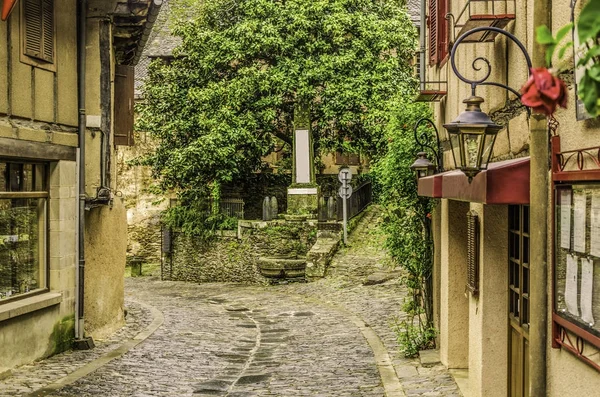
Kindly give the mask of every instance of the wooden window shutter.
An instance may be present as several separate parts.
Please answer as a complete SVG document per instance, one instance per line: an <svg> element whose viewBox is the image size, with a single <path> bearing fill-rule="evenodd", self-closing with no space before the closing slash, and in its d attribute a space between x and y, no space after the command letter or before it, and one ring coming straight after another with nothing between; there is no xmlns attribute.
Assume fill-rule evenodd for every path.
<svg viewBox="0 0 600 397"><path fill-rule="evenodd" d="M23 0L23 29L24 51L25 55L50 63L54 63L54 42L55 38L54 15L54 0Z"/></svg>
<svg viewBox="0 0 600 397"><path fill-rule="evenodd" d="M443 61L448 54L449 44L449 22L446 16L449 10L449 0L439 0L438 17L438 29L437 33L438 37L438 52L437 59L438 63Z"/></svg>
<svg viewBox="0 0 600 397"><path fill-rule="evenodd" d="M467 245L467 288L475 297L479 292L479 222L477 213L474 211L467 212L467 236L468 240Z"/></svg>
<svg viewBox="0 0 600 397"><path fill-rule="evenodd" d="M120 66L116 66L114 86L115 93L114 96L114 141L115 145L126 146L132 146L134 142L134 68L130 66Z"/></svg>
<svg viewBox="0 0 600 397"><path fill-rule="evenodd" d="M438 3L439 0L429 0L429 55L430 59L429 61L430 65L434 65L438 63Z"/></svg>

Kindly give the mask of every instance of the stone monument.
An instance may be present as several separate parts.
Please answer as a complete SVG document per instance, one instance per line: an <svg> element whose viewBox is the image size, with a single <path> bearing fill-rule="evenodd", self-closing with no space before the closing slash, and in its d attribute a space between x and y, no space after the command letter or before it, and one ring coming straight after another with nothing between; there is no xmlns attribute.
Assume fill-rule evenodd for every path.
<svg viewBox="0 0 600 397"><path fill-rule="evenodd" d="M318 207L319 188L316 183L314 167L314 157L310 118L310 107L306 104L301 104L296 106L294 113L294 132L292 185L288 188L287 193L288 203L287 214L294 216L305 216L309 218L313 218L317 215Z"/></svg>

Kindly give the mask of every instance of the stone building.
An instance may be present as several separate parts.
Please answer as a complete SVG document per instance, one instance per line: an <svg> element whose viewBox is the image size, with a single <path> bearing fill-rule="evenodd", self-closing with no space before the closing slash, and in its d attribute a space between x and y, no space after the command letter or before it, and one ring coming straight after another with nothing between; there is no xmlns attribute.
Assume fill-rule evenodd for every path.
<svg viewBox="0 0 600 397"><path fill-rule="evenodd" d="M442 363L454 371L465 396L596 396L600 388L599 329L596 320L600 314L598 238L597 190L593 183L599 180L598 164L593 159L598 153L600 126L597 119L585 119L577 99L572 50L567 51L566 72L561 75L568 83L569 106L554 113L559 126L537 115L529 115L513 91L475 82L476 90L464 80L482 80L503 84L517 91L528 79L527 57L516 43L521 42L535 67L544 66L544 48L535 42L535 27L546 24L555 33L579 13L585 1L526 0L520 1L422 0L421 26L426 26L421 35L420 71L421 83L418 100L430 102L434 116L432 122L439 129L444 172L419 179L419 195L437 199L438 205L433 217L435 254L434 279L435 314ZM471 127L453 123L465 108L464 99L473 95L483 98L482 108L501 129L491 149L468 136L466 141L482 151L468 158L471 148L467 145L465 159L475 162L491 152L491 163L471 180L461 171L451 171L460 160L459 141L449 140L444 124L454 131L466 131ZM462 39L461 34L478 27L493 27L498 30L483 30ZM477 110L478 99L470 102L470 110ZM517 41L511 40L505 33L513 34ZM487 132L497 128L488 123Z"/></svg>
<svg viewBox="0 0 600 397"><path fill-rule="evenodd" d="M0 23L0 62L4 64L0 74L0 372L70 348L74 338L81 347L90 347L90 337L102 337L124 324L123 301L123 280L127 230L124 204L115 190L117 145L131 143L133 119L133 70L162 0L121 1L117 0L20 0Z"/></svg>

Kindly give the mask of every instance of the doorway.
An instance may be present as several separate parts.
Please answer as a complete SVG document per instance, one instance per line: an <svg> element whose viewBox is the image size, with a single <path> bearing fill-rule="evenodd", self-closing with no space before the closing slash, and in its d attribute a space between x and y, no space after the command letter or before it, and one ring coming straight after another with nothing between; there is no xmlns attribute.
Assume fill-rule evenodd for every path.
<svg viewBox="0 0 600 397"><path fill-rule="evenodd" d="M508 260L509 272L508 294L509 298L509 336L508 340L509 384L509 397L524 397L529 396L529 332L530 302L529 298L530 286L530 259L529 206L517 205L510 205L509 210L509 256Z"/></svg>

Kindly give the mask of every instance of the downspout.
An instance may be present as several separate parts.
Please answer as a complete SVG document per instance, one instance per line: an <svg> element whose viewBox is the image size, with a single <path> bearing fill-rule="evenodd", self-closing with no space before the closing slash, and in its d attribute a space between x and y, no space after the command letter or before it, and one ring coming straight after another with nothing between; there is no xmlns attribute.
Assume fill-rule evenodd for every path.
<svg viewBox="0 0 600 397"><path fill-rule="evenodd" d="M534 396L545 396L547 383L547 366L548 296L548 235L549 155L549 132L546 118L534 114L529 121L530 143L530 211L531 254L530 287L531 292L530 313L529 372L530 376L529 395ZM528 30L529 34L528 38L532 61L534 67L545 66L545 52L543 46L536 44L534 31L537 26L543 25L550 26L552 0L539 0L525 3L533 8L533 23Z"/></svg>
<svg viewBox="0 0 600 397"><path fill-rule="evenodd" d="M86 87L85 83L86 75L86 40L87 18L87 0L79 0L78 5L77 73L78 109L78 175L79 195L77 247L78 251L77 284L76 304L77 318L75 323L76 329L75 341L74 346L78 349L86 349L93 348L93 342L90 337L86 339L84 333L84 322L85 260L85 215L86 195L85 172L85 149L86 127Z"/></svg>
<svg viewBox="0 0 600 397"><path fill-rule="evenodd" d="M421 0L420 26L419 28L420 38L420 50L419 54L420 60L419 70L420 78L420 89L425 91L426 71L426 9L427 11L426 2L428 0Z"/></svg>

